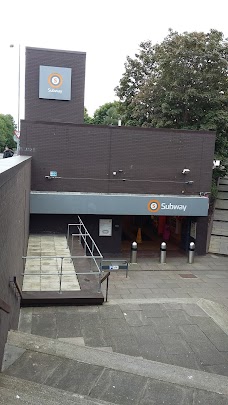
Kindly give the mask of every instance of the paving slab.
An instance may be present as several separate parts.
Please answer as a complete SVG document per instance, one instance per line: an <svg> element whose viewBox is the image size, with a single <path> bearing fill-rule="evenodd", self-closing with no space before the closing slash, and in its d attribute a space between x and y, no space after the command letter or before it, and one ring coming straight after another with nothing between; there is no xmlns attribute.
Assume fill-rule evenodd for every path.
<svg viewBox="0 0 228 405"><path fill-rule="evenodd" d="M202 367L202 362L201 364L200 360L194 352L190 352L192 353L182 354L169 354L167 363L178 366L196 370L201 370L205 371L212 372L209 368L207 371L205 367Z"/></svg>
<svg viewBox="0 0 228 405"><path fill-rule="evenodd" d="M194 392L194 396L193 405L228 405L228 399L227 397L222 395L223 394L218 394L210 393L205 391L199 390L195 390Z"/></svg>
<svg viewBox="0 0 228 405"><path fill-rule="evenodd" d="M56 329L57 337L60 338L69 338L82 337L81 324L81 319L80 314L76 312L72 313L68 313L66 306L64 312L57 312L56 315Z"/></svg>
<svg viewBox="0 0 228 405"><path fill-rule="evenodd" d="M189 342L189 345L196 355L202 365L213 365L224 364L224 358L222 354L214 347L214 345L207 343L208 344L203 343L199 343Z"/></svg>
<svg viewBox="0 0 228 405"><path fill-rule="evenodd" d="M184 325L191 324L192 322L192 320L190 316L183 310L171 310L167 311L167 313L168 316L174 324L179 325Z"/></svg>
<svg viewBox="0 0 228 405"><path fill-rule="evenodd" d="M154 303L155 304L151 304L147 303L149 304L141 304L140 306L146 316L149 318L149 317L154 318L160 318L167 317L167 315L162 305Z"/></svg>
<svg viewBox="0 0 228 405"><path fill-rule="evenodd" d="M140 405L152 405L157 404L172 405L176 404L181 405L192 405L194 391L192 389L159 381L148 381L144 391L143 396L140 401Z"/></svg>
<svg viewBox="0 0 228 405"><path fill-rule="evenodd" d="M39 335L52 338L56 338L57 334L57 330L56 319L51 313L43 313L41 317L41 315L34 315L33 313L32 320L32 324L31 333L35 335Z"/></svg>
<svg viewBox="0 0 228 405"><path fill-rule="evenodd" d="M17 347L13 345L6 343L4 352L4 356L2 366L2 372L6 370L8 368L13 364L14 364L16 360L20 358L21 355L25 353L26 350L22 348Z"/></svg>
<svg viewBox="0 0 228 405"><path fill-rule="evenodd" d="M83 395L91 395L91 390L103 373L103 367L98 366L65 359L59 365L45 380L45 384L54 387L68 391L74 392ZM103 375L102 378L103 381Z"/></svg>
<svg viewBox="0 0 228 405"><path fill-rule="evenodd" d="M45 383L46 380L63 361L63 359L56 356L52 356L47 354L34 352L35 351L27 351L21 355L19 359L5 371L5 374L17 377L22 377L27 380L32 381L39 383Z"/></svg>
<svg viewBox="0 0 228 405"><path fill-rule="evenodd" d="M95 387L91 391L90 395L93 397L123 405L138 404L141 397L143 393L144 387L146 383L146 378L136 376L129 374L108 370L105 370L101 377L97 382Z"/></svg>

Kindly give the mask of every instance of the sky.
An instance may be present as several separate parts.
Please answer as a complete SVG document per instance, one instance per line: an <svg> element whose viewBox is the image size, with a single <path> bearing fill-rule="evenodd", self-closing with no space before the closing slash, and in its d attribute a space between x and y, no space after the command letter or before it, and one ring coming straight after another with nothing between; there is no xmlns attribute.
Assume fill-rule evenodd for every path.
<svg viewBox="0 0 228 405"><path fill-rule="evenodd" d="M16 123L18 122L18 104L20 108L20 119L24 119L24 87L25 65L25 46L78 51L86 52L85 106L91 116L104 103L116 100L114 89L119 83L123 73L127 55L133 57L142 41L150 40L154 43L160 42L167 36L169 27L180 33L186 31L200 31L207 32L212 28L223 32L225 37L228 37L228 26L227 22L228 8L228 0L211 1L207 0L165 0L161 1L147 0L117 0L113 1L103 0L38 0L1 0L0 49L1 60L0 67L1 84L0 89L0 113L13 115ZM18 96L19 50L20 48L20 104ZM10 47L11 43L15 47Z"/></svg>

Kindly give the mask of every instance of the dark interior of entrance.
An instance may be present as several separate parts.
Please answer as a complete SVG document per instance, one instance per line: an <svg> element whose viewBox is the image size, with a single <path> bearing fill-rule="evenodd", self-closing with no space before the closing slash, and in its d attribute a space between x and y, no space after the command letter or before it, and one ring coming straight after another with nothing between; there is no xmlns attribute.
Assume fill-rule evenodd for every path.
<svg viewBox="0 0 228 405"><path fill-rule="evenodd" d="M167 242L167 250L176 252L179 251L185 251L189 240L189 229L190 225L188 217L166 216L138 216L123 216L122 221L122 251L129 249L129 245L135 240L138 244L138 250L159 252L160 248L161 242Z"/></svg>

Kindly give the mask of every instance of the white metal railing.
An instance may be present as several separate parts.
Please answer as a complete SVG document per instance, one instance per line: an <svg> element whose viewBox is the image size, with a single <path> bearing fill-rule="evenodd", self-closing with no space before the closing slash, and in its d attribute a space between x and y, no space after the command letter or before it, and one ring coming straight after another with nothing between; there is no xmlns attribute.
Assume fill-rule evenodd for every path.
<svg viewBox="0 0 228 405"><path fill-rule="evenodd" d="M81 239L83 239L85 245L89 251L91 255L92 256L93 256L94 250L95 248L97 252L97 256L101 257L99 258L103 258L103 257L100 251L95 242L89 233L87 229L81 219L79 215L78 217L79 223L69 224L68 223L67 238L67 243L70 249L69 238L70 240L70 227L75 226L76 226L79 232L78 233L74 233L71 235L77 236L79 237L79 241L81 244ZM88 243L87 236L91 244L91 250ZM73 240L71 243L71 249L72 247Z"/></svg>
<svg viewBox="0 0 228 405"><path fill-rule="evenodd" d="M26 272L22 274L23 277L28 276L41 276L39 277L53 276L57 275L59 278L59 293L63 292L62 291L62 281L63 277L65 277L75 275L75 276L82 275L98 275L99 281L98 287L98 291L100 291L101 285L100 281L101 277L101 271L100 267L99 267L96 262L97 267L97 271L92 271L88 272L84 271L82 272L72 271L67 271L67 273L63 273L63 266L64 260L68 260L72 261L74 259L83 259L86 257L84 256L23 256L22 259L27 261L28 260L39 260L41 265L41 263L42 259L60 259L60 269L59 271L58 267L56 272L51 272L45 273L41 271L39 272L33 272L31 273L26 271ZM93 259L99 258L101 257L95 257L94 255ZM87 258L91 259L93 258L87 257Z"/></svg>
<svg viewBox="0 0 228 405"><path fill-rule="evenodd" d="M40 260L40 271L36 272L31 272L27 271L21 275L24 276L41 276L39 277L58 275L59 279L59 293L63 292L62 291L62 281L63 277L75 275L75 276L82 275L91 275L98 276L98 291L101 291L101 283L102 265L102 261L103 257L95 242L89 233L80 217L78 215L78 223L68 224L67 231L67 247L69 247L71 255L69 256L41 256L43 255L35 256L24 256L21 258L25 261L34 260ZM63 267L64 261L69 260L73 262L74 259L89 259L95 266L95 271L82 271L78 272L74 270L73 272L68 271L65 273L63 273ZM41 263L43 259L53 259L60 260L60 267L57 266L57 271L53 273L54 272L43 273L41 267ZM73 255L73 250L74 238L77 236L79 239L79 243L84 245L84 256L80 255ZM78 232L70 234L71 226L77 227ZM71 234L71 245L70 242L70 236ZM90 268L93 267L91 263ZM25 268L25 265L22 267Z"/></svg>
<svg viewBox="0 0 228 405"><path fill-rule="evenodd" d="M78 217L78 222L69 224L67 228L67 246L70 251L70 256L65 256L61 255L55 256L22 256L23 261L36 260L40 260L40 271L36 272L31 272L27 271L21 275L24 276L40 276L40 277L57 275L59 278L59 285L58 292L62 294L62 287L63 277L75 275L75 276L82 275L90 275L98 276L98 292L101 292L102 274L104 275L104 270L126 270L126 278L128 273L128 263L124 260L104 260L102 254L79 216ZM72 271L63 272L64 261L69 260L71 262L78 259L90 259L90 271L83 271L77 272L76 270ZM41 264L43 259L57 259L57 272L42 272ZM74 241L77 236L80 243L84 249L84 255L73 255L74 247ZM78 232L71 232L72 227L77 227ZM92 263L94 264L95 270L91 271ZM60 260L60 265L59 267L58 260ZM23 267L25 269L25 262ZM107 299L107 292L106 297Z"/></svg>

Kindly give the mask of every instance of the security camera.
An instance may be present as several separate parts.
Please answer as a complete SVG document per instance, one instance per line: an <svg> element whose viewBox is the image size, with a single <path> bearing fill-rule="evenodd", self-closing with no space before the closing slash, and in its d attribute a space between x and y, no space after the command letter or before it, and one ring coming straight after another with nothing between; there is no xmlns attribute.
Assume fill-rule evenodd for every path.
<svg viewBox="0 0 228 405"><path fill-rule="evenodd" d="M186 168L182 170L182 174L186 174L190 172L190 171L191 170Z"/></svg>

